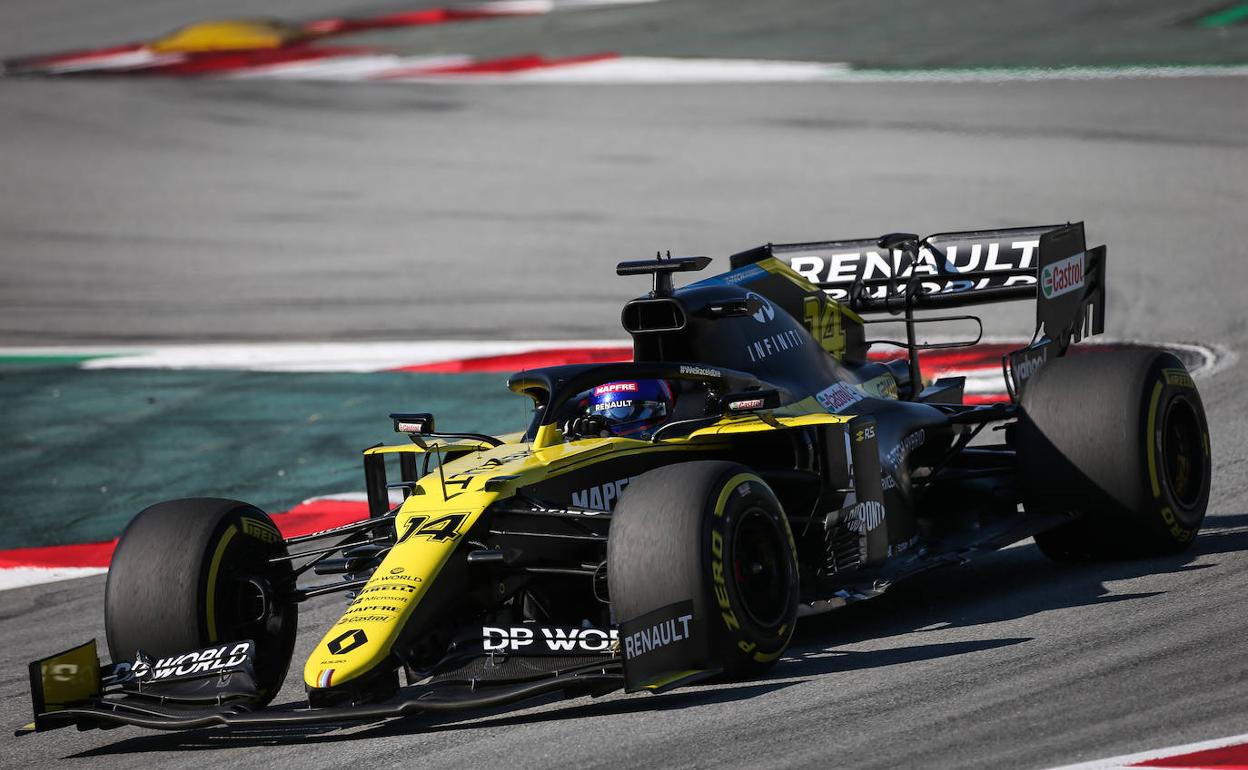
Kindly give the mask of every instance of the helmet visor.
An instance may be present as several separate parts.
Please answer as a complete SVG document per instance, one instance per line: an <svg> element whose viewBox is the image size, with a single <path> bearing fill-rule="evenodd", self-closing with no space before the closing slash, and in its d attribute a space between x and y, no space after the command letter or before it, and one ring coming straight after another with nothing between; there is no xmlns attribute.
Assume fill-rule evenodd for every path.
<svg viewBox="0 0 1248 770"><path fill-rule="evenodd" d="M667 405L661 402L636 399L623 399L595 405L592 413L606 418L613 431L618 433L629 428L647 426L667 416Z"/></svg>

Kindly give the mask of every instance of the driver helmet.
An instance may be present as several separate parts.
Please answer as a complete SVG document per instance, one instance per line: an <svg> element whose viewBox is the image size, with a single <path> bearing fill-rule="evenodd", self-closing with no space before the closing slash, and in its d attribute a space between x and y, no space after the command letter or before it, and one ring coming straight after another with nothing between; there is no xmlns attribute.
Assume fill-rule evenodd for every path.
<svg viewBox="0 0 1248 770"><path fill-rule="evenodd" d="M588 415L605 418L609 431L616 436L636 436L651 432L660 424L669 418L674 401L672 390L667 381L654 379L608 382L594 388L589 401Z"/></svg>

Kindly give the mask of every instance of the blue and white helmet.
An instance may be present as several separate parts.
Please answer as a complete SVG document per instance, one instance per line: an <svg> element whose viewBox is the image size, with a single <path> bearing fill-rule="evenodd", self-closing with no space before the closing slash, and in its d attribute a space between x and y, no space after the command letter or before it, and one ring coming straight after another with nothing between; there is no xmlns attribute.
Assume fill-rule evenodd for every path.
<svg viewBox="0 0 1248 770"><path fill-rule="evenodd" d="M651 432L660 424L668 419L671 414L674 398L671 388L666 381L653 379L611 382L595 387L590 398L588 414L605 418L611 433L617 436L634 436Z"/></svg>

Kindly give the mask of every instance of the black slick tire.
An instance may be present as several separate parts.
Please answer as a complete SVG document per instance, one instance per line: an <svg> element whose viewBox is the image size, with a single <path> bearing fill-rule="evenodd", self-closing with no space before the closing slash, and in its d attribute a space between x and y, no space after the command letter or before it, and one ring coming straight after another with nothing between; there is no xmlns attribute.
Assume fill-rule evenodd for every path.
<svg viewBox="0 0 1248 770"><path fill-rule="evenodd" d="M730 678L754 676L772 666L788 646L795 626L799 592L796 554L790 527L779 502L767 484L741 464L700 460L647 471L631 483L615 509L609 534L607 574L612 611L618 623L682 600L692 599L695 617L704 621L713 655Z"/></svg>
<svg viewBox="0 0 1248 770"><path fill-rule="evenodd" d="M1072 514L1074 520L1036 536L1037 545L1049 557L1059 561L1144 557L1176 553L1188 547L1203 523L1209 496L1211 473L1209 430L1200 397L1183 364L1172 353L1145 348L1059 358L1045 364L1026 385L1021 403L1026 416L1018 422L1017 442L1026 508L1031 511Z"/></svg>
<svg viewBox="0 0 1248 770"><path fill-rule="evenodd" d="M270 563L270 559L287 554L281 536L269 517L261 510L240 501L212 498L189 498L158 503L142 511L130 522L117 545L108 574L105 603L106 638L113 661L133 660L140 649L154 658L192 651L220 643L250 639L256 643L256 675L263 702L268 702L280 689L290 663L297 627L297 605L277 601L278 591L292 574L289 561Z"/></svg>

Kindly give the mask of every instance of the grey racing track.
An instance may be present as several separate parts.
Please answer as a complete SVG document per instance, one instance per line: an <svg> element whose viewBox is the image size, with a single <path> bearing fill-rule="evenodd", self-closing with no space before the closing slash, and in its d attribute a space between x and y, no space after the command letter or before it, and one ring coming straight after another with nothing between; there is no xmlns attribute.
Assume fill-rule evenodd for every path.
<svg viewBox="0 0 1248 770"><path fill-rule="evenodd" d="M414 720L324 734L234 735L64 731L4 742L0 765L8 767L295 767L669 766L1036 767L1248 732L1248 518L1245 371L1248 342L1248 135L1248 80L1213 78L1025 83L612 87L431 87L151 81L0 81L0 343L25 344L274 339L617 336L618 304L644 287L612 275L613 262L662 250L718 256L763 242L1085 219L1091 239L1110 244L1108 329L1114 336L1219 344L1226 366L1199 383L1213 430L1214 489L1205 530L1189 553L1173 558L1070 567L1051 564L1029 543L902 586L881 600L800 624L793 650L766 679L654 695L579 699L450 720ZM102 633L102 577L0 592L0 724L28 722L26 662ZM295 668L338 608L327 600L307 607ZM990 313L991 332L1029 333L1026 305ZM280 702L301 696L297 672Z"/></svg>

